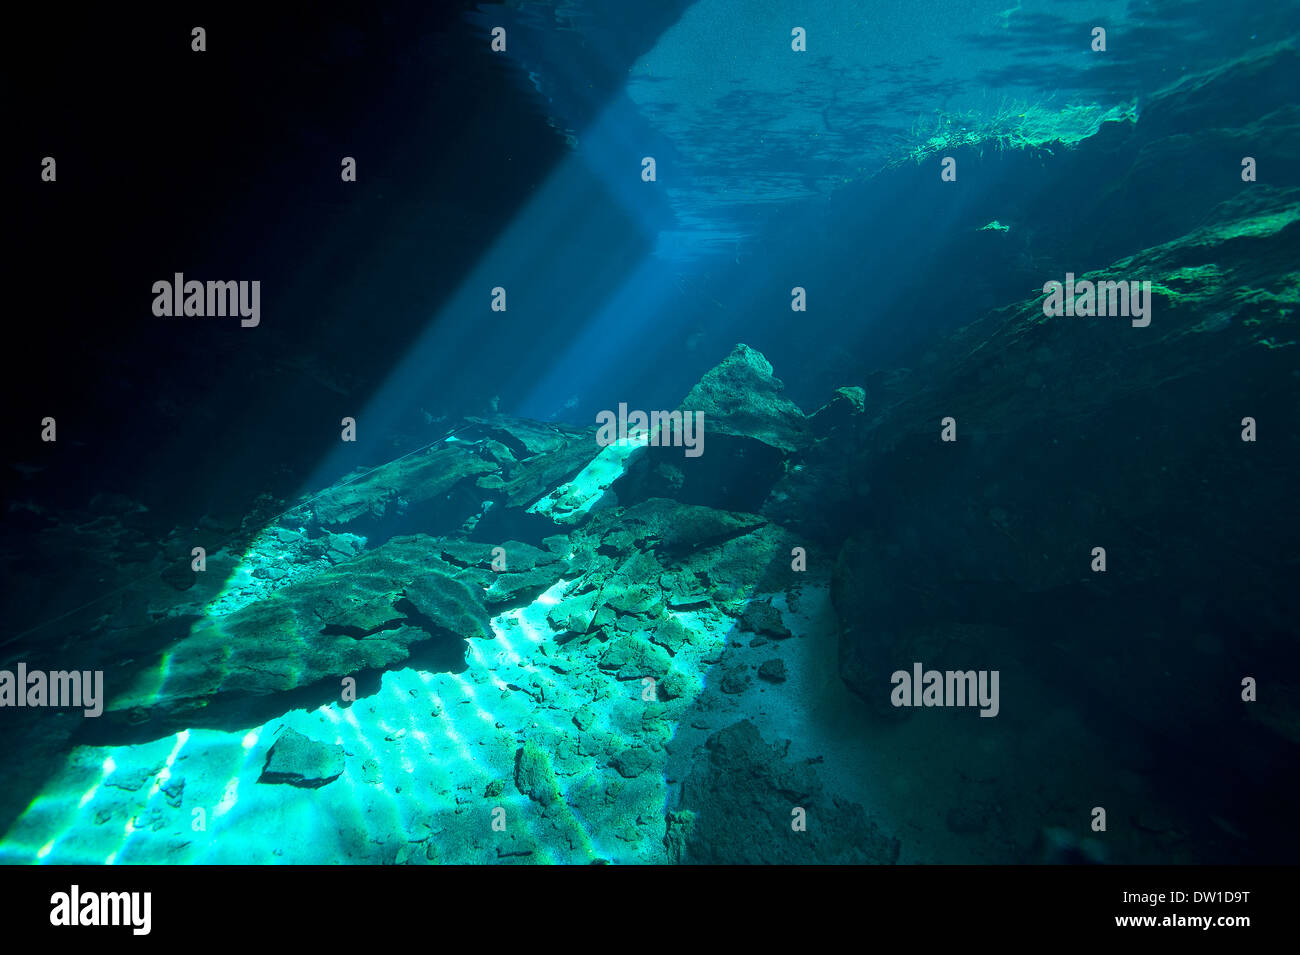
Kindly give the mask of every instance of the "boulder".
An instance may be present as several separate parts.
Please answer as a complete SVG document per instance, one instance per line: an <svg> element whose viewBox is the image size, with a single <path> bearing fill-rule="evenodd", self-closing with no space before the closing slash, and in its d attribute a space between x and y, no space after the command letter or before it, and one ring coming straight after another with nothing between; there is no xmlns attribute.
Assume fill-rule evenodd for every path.
<svg viewBox="0 0 1300 955"><path fill-rule="evenodd" d="M320 742L309 738L290 727L285 727L280 733L268 753L264 767L258 783L285 784L306 788L319 788L338 778L344 771L344 752L341 744Z"/></svg>

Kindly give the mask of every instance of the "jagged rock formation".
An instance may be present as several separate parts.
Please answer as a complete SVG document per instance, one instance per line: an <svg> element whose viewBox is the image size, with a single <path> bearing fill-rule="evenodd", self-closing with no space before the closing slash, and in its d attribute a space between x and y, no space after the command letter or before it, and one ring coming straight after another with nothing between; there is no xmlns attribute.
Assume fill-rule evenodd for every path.
<svg viewBox="0 0 1300 955"><path fill-rule="evenodd" d="M807 428L802 411L783 394L783 384L774 376L772 366L762 354L740 343L721 363L708 372L683 400L681 411L704 413L710 438L728 436L759 442L785 452L796 451L808 442Z"/></svg>
<svg viewBox="0 0 1300 955"><path fill-rule="evenodd" d="M669 497L688 504L745 511L757 511L787 466L791 456L811 442L811 434L803 412L784 395L784 387L764 355L741 343L719 364L704 375L679 406L683 413L704 412L704 454L689 458L677 447L648 447L641 449L633 469L613 488L623 501L635 501L650 497Z"/></svg>

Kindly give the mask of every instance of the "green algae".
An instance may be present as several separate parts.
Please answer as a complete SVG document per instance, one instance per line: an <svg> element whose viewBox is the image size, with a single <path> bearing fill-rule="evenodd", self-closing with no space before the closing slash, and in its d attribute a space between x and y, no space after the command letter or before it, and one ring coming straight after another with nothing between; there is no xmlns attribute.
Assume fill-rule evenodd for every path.
<svg viewBox="0 0 1300 955"><path fill-rule="evenodd" d="M1055 110L1046 104L1014 103L1005 102L992 112L973 110L953 113L939 112L930 117L919 117L900 149L900 155L887 165L896 166L910 161L918 164L931 157L965 147L992 148L999 150L1042 150L1050 154L1052 147L1072 148L1095 135L1105 123L1136 123L1138 115L1136 101L1128 101L1110 107L1094 104L1070 104Z"/></svg>

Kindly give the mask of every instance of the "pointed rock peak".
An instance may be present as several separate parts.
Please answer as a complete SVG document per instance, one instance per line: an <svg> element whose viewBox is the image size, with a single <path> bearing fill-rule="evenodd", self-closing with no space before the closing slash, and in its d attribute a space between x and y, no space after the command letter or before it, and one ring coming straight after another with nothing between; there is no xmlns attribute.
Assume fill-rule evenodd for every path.
<svg viewBox="0 0 1300 955"><path fill-rule="evenodd" d="M785 396L783 383L774 376L772 366L761 353L742 343L737 345L724 360L704 375L683 401L681 408L684 412L704 412L704 429L713 433L750 437L786 452L793 451L807 444L809 439L806 419L801 409Z"/></svg>

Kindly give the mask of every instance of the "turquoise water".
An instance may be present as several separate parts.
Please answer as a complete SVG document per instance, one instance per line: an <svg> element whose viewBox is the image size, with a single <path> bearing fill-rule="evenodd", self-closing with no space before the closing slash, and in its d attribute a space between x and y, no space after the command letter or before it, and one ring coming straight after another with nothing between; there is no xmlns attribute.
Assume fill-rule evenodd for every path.
<svg viewBox="0 0 1300 955"><path fill-rule="evenodd" d="M103 472L16 450L6 491L6 608L13 623L0 666L101 671L103 715L31 704L0 713L28 750L10 749L0 860L7 863L496 863L1293 863L1297 724L1294 572L1297 372L1300 7L1149 2L697 2L635 10L600 2L483 4L393 55L366 30L336 36L324 64L410 78L450 48L480 94L379 82L370 131L356 134L365 200L348 206L312 179L250 260L270 291L256 347L173 337L85 375L119 431ZM603 437L597 425L631 409L703 415L698 456L664 432ZM1047 283L1113 283L1108 314L1045 314ZM226 382L155 389L152 368L210 357ZM271 116L268 135L310 144L335 134ZM384 123L435 138L398 149ZM215 228L203 249L246 248ZM394 11L382 36L407 33Z"/></svg>

